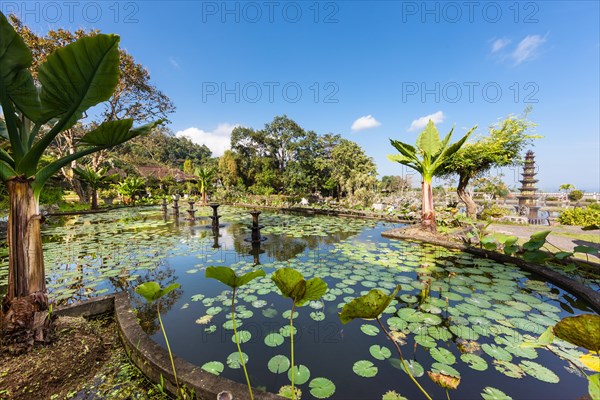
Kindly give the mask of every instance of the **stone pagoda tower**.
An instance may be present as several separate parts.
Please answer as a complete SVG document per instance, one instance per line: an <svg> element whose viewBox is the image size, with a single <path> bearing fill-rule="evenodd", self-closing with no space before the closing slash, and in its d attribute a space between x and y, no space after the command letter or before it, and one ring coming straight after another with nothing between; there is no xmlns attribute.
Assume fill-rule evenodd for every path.
<svg viewBox="0 0 600 400"><path fill-rule="evenodd" d="M534 185L539 181L535 179L536 172L535 171L535 157L533 151L529 150L526 154L522 175L520 194L518 197L518 211L520 215L527 217L530 223L536 223L538 218L538 211L540 207L536 205L538 196L536 193L537 189Z"/></svg>

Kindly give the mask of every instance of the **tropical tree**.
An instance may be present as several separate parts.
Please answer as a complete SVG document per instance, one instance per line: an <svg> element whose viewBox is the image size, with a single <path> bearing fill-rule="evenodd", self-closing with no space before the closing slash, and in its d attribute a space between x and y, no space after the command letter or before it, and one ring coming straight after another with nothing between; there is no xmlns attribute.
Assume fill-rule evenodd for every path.
<svg viewBox="0 0 600 400"><path fill-rule="evenodd" d="M472 180L483 176L493 168L497 168L518 165L521 161L520 155L532 139L541 137L526 133L536 125L526 119L528 110L526 110L524 117L509 116L497 125L490 127L490 132L488 136L483 137L472 143L467 143L457 152L446 160L442 168L442 175L458 174L457 196L465 203L468 217L476 218L477 207L468 188Z"/></svg>
<svg viewBox="0 0 600 400"><path fill-rule="evenodd" d="M435 175L440 173L442 167L449 157L457 152L476 128L475 126L464 136L458 141L450 145L450 141L454 128L441 141L439 133L433 122L430 119L427 125L417 138L416 147L410 145L390 138L391 144L401 153L387 156L389 160L394 161L409 167L420 173L422 178L422 208L421 227L432 231L436 230L434 203L433 202L432 179Z"/></svg>
<svg viewBox="0 0 600 400"><path fill-rule="evenodd" d="M88 165L81 167L74 167L73 172L83 181L88 185L91 191L91 209L94 210L98 209L97 191L107 186L108 184L117 180L119 176L118 174L107 174L109 168L105 167L97 171Z"/></svg>
<svg viewBox="0 0 600 400"><path fill-rule="evenodd" d="M203 166L196 169L196 173L195 173L198 178L198 187L202 198L203 204L207 204L207 192L212 186L213 180L216 172L215 168L207 166Z"/></svg>
<svg viewBox="0 0 600 400"><path fill-rule="evenodd" d="M133 177L129 177L119 184L118 190L121 195L129 199L130 203L135 203L136 196L140 195L141 191L145 188L145 182L142 178L135 176L131 176Z"/></svg>
<svg viewBox="0 0 600 400"><path fill-rule="evenodd" d="M48 301L46 289L40 225L39 198L46 181L63 167L82 157L114 146L151 131L156 122L132 130L133 119L118 120L106 122L81 137L78 151L45 164L39 162L52 142L63 132L76 124L88 109L110 98L119 79L119 36L101 34L83 38L53 52L39 68L36 85L29 70L33 60L31 52L21 37L17 34L4 15L0 12L0 103L3 114L0 126L0 179L7 184L9 195L9 222L8 226L9 268L7 292L3 300L3 327L6 332L17 332L22 341L29 341L28 334L32 332L37 339L45 337Z"/></svg>
<svg viewBox="0 0 600 400"><path fill-rule="evenodd" d="M366 155L363 149L356 143L342 138L336 146L331 150L331 178L338 184L338 197L343 194L352 195L359 189L372 187L377 183L376 175L377 173L376 166L372 159Z"/></svg>

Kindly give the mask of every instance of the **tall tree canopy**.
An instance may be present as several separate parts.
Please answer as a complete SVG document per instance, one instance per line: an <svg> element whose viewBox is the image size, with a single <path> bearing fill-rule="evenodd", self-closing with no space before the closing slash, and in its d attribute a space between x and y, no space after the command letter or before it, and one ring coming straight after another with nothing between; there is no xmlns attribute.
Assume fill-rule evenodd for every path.
<svg viewBox="0 0 600 400"><path fill-rule="evenodd" d="M468 189L469 184L476 178L480 177L487 173L490 169L518 165L521 161L520 155L533 139L541 137L530 133L535 124L527 120L527 111L523 117L509 116L499 123L490 127L488 136L482 137L473 142L465 144L460 150L446 160L442 168L442 175L458 174L457 194L467 207L467 213L471 218L476 218L476 205Z"/></svg>

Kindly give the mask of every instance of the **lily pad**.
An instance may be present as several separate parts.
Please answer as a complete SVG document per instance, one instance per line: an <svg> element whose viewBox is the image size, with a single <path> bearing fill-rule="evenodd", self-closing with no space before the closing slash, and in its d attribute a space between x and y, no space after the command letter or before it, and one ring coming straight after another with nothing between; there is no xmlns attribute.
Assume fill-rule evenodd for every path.
<svg viewBox="0 0 600 400"><path fill-rule="evenodd" d="M483 371L487 370L488 366L488 363L481 357L477 355L473 354L465 353L460 356L461 360L467 364L468 364L470 368L471 368L478 371Z"/></svg>
<svg viewBox="0 0 600 400"><path fill-rule="evenodd" d="M377 345L371 345L369 349L371 355L375 358L379 360L384 360L390 357L391 355L391 351L386 347L381 346Z"/></svg>
<svg viewBox="0 0 600 400"><path fill-rule="evenodd" d="M276 355L270 359L268 363L268 369L273 373L280 374L286 372L290 367L290 361L287 356L281 355Z"/></svg>
<svg viewBox="0 0 600 400"><path fill-rule="evenodd" d="M512 400L512 398L500 390L492 387L486 387L482 393L481 394L482 398L485 400Z"/></svg>
<svg viewBox="0 0 600 400"><path fill-rule="evenodd" d="M298 385L300 385L306 383L310 377L310 372L308 368L306 366L302 365L297 365L293 367L294 375L294 383ZM288 378L291 382L292 373L292 369L289 369L288 374Z"/></svg>
<svg viewBox="0 0 600 400"><path fill-rule="evenodd" d="M371 361L365 360L361 360L354 363L353 367L353 371L358 375L362 377L373 377L378 374L378 369Z"/></svg>
<svg viewBox="0 0 600 400"><path fill-rule="evenodd" d="M334 384L331 380L324 378L319 377L314 379L309 383L310 393L316 398L321 399L325 399L330 397L334 394L336 389Z"/></svg>
<svg viewBox="0 0 600 400"><path fill-rule="evenodd" d="M212 361L204 364L200 367L204 370L215 375L219 375L224 369L224 364L220 362L216 361Z"/></svg>
<svg viewBox="0 0 600 400"><path fill-rule="evenodd" d="M442 374L460 378L460 373L455 369L452 367L448 365L443 363L436 362L432 364L432 370L436 373L442 373Z"/></svg>
<svg viewBox="0 0 600 400"><path fill-rule="evenodd" d="M541 381L549 383L558 383L560 379L554 372L545 367L538 363L527 360L523 360L519 365L527 374Z"/></svg>
<svg viewBox="0 0 600 400"><path fill-rule="evenodd" d="M376 336L379 331L379 329L375 326L367 324L363 324L360 328L362 332L369 336Z"/></svg>
<svg viewBox="0 0 600 400"><path fill-rule="evenodd" d="M453 365L456 361L456 357L448 350L444 348L438 347L437 348L433 348L430 350L430 354L434 360L447 365Z"/></svg>
<svg viewBox="0 0 600 400"><path fill-rule="evenodd" d="M510 362L512 359L512 355L505 349L493 344L489 344L485 343L481 347L484 352L496 360Z"/></svg>
<svg viewBox="0 0 600 400"><path fill-rule="evenodd" d="M250 332L245 330L242 330L238 331L238 338L240 343L244 343L248 342L251 338L252 336ZM235 333L232 337L232 341L235 342Z"/></svg>
<svg viewBox="0 0 600 400"><path fill-rule="evenodd" d="M280 346L284 341L284 337L280 334L274 332L269 334L265 337L264 342L267 346L271 347L275 347Z"/></svg>
<svg viewBox="0 0 600 400"><path fill-rule="evenodd" d="M405 362L408 368L408 369L415 378L418 378L424 375L424 369L419 362L418 362L414 360L406 360ZM400 360L394 359L393 360L393 361L397 361L400 365L401 369L406 372L406 370Z"/></svg>
<svg viewBox="0 0 600 400"><path fill-rule="evenodd" d="M233 369L237 369L241 368L240 355L238 352L233 352L235 353L232 353L228 356L226 361L228 366ZM242 352L242 358L245 364L247 364L248 360L249 359L247 354Z"/></svg>

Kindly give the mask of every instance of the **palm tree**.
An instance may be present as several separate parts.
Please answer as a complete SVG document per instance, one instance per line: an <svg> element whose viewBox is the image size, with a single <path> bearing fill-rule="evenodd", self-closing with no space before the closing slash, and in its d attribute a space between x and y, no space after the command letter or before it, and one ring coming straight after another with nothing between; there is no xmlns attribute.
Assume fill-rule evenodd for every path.
<svg viewBox="0 0 600 400"><path fill-rule="evenodd" d="M120 144L140 135L149 133L158 122L134 129L132 119L105 122L80 139L80 150L45 165L39 161L57 136L77 123L89 108L109 99L113 93L119 78L119 36L101 34L83 38L57 50L48 56L46 62L39 67L36 85L28 68L32 65L31 51L9 23L4 15L0 12L0 104L3 116L0 120L0 178L7 186L9 193L9 214L8 233L9 261L8 288L2 304L3 330L7 331L30 332L38 338L44 336L48 304L40 227L39 197L47 180L63 167L82 157ZM22 340L29 341L25 334Z"/></svg>
<svg viewBox="0 0 600 400"><path fill-rule="evenodd" d="M441 168L446 160L453 154L457 152L476 128L474 127L468 131L466 135L454 144L449 145L454 128L441 141L438 130L430 119L427 126L419 135L416 144L416 148L410 145L396 140L390 139L391 143L401 154L389 155L388 159L410 167L420 173L422 177L422 209L421 226L427 230L436 231L435 214L433 200L432 183L432 179Z"/></svg>
<svg viewBox="0 0 600 400"><path fill-rule="evenodd" d="M207 191L211 188L212 184L215 174L215 169L207 166L203 166L196 169L195 174L198 178L198 185L200 193L202 198L203 204L207 204Z"/></svg>
<svg viewBox="0 0 600 400"><path fill-rule="evenodd" d="M77 167L73 168L74 173L79 176L80 179L87 183L91 190L91 209L95 211L98 207L97 194L97 190L104 188L109 183L114 182L118 178L118 174L114 174L106 175L108 168L104 167L97 171L89 166L86 166L81 168Z"/></svg>
<svg viewBox="0 0 600 400"><path fill-rule="evenodd" d="M145 182L142 178L135 176L129 177L122 182L120 184L118 188L119 193L124 196L128 197L132 203L135 203L135 196L140 194L140 193L145 187Z"/></svg>

